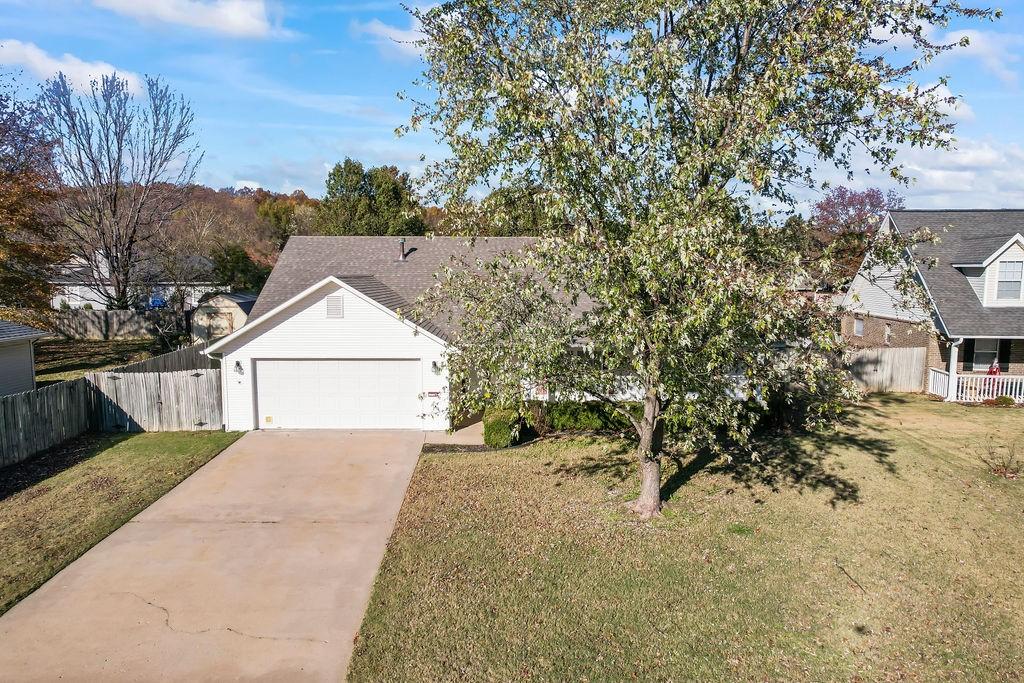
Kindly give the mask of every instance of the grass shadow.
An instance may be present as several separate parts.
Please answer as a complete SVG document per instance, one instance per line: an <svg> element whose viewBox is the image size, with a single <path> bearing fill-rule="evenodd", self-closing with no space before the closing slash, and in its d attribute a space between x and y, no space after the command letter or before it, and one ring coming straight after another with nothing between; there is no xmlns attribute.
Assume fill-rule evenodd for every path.
<svg viewBox="0 0 1024 683"><path fill-rule="evenodd" d="M86 434L33 456L25 461L5 467L0 471L0 502L97 455L107 449L134 435L128 434Z"/></svg>
<svg viewBox="0 0 1024 683"><path fill-rule="evenodd" d="M879 405L864 404L847 413L829 428L813 432L789 431L769 431L757 436L748 449L732 448L733 457L729 459L710 449L702 449L688 458L672 448L666 449L662 498L667 501L683 486L701 473L725 475L752 492L757 487L766 487L774 493L786 488L802 491L827 491L831 493L830 505L860 501L860 489L855 481L844 476L829 460L840 451L857 451L867 454L889 474L897 474L894 461L895 445L882 431L870 427L869 423L885 413L886 408L897 407L909 401L905 398L888 397L878 401ZM552 464L554 473L565 476L604 476L622 482L636 473L631 444L624 440L603 456L588 456L570 463Z"/></svg>

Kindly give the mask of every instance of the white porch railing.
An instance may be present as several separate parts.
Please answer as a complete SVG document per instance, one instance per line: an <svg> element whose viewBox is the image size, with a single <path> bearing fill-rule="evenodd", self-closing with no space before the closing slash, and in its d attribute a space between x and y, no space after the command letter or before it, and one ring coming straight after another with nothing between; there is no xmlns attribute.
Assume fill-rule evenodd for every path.
<svg viewBox="0 0 1024 683"><path fill-rule="evenodd" d="M996 376L978 375L959 375L958 382L956 400L964 402L979 402L1003 396L1010 396L1017 402L1024 402L1024 376L1014 375L1000 375Z"/></svg>
<svg viewBox="0 0 1024 683"><path fill-rule="evenodd" d="M936 368L929 368L928 375L928 393L944 397L948 394L949 372Z"/></svg>
<svg viewBox="0 0 1024 683"><path fill-rule="evenodd" d="M1024 403L1024 375L959 375L955 378L957 383L955 395L955 400L959 402L980 402L1003 396L1009 396L1019 403ZM944 397L948 396L949 378L948 372L935 368L929 368L928 375L928 393Z"/></svg>

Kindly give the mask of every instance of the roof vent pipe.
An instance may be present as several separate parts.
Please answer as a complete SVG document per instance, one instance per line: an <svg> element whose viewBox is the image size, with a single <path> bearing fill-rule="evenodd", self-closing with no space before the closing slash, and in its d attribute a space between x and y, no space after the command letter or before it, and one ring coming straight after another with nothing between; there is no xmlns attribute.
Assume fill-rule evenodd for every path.
<svg viewBox="0 0 1024 683"><path fill-rule="evenodd" d="M406 241L404 237L399 239L399 244L400 250L399 261L406 261L406 252L405 245Z"/></svg>

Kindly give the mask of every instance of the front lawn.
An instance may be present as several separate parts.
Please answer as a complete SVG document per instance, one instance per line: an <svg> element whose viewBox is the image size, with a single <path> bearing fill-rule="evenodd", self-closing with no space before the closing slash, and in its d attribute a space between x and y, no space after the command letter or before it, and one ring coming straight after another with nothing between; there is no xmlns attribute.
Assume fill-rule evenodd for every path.
<svg viewBox="0 0 1024 683"><path fill-rule="evenodd" d="M153 339L96 341L90 340L42 339L35 343L35 357L36 379L39 386L78 378L89 372L94 372L124 365L151 357L160 353L158 341Z"/></svg>
<svg viewBox="0 0 1024 683"><path fill-rule="evenodd" d="M241 433L209 432L177 432L86 436L24 462L0 469L0 614L179 483L237 439Z"/></svg>
<svg viewBox="0 0 1024 683"><path fill-rule="evenodd" d="M1001 445L1018 441L1024 456L1024 409L965 408L911 396L876 397L856 410L847 426L827 437L782 440L763 451L764 464L670 461L666 474L669 497L664 518L641 524L622 509L635 488L630 455L618 442L593 438L560 438L498 452L433 452L424 454L414 475L360 632L350 670L351 680L857 680L1020 680L1024 668L1024 482L994 477L977 458L986 440Z"/></svg>

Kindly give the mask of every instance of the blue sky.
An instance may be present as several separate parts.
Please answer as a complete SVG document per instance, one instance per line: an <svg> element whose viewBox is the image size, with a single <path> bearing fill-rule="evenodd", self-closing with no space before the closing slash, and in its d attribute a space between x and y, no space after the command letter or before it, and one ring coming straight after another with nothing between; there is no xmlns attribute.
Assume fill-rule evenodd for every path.
<svg viewBox="0 0 1024 683"><path fill-rule="evenodd" d="M421 153L432 159L444 153L427 134L396 140L394 128L408 119L409 105L396 99L396 92L408 89L421 68L415 50L400 41L413 36L411 20L398 3L381 0L313 0L276 2L259 0L0 0L0 67L18 74L28 89L60 68L84 84L90 75L114 68L130 77L159 74L193 103L205 158L198 180L214 187L257 185L287 193L298 188L320 196L328 168L347 155L371 164L392 163L416 174ZM1024 207L1024 0L1013 0L998 23L955 26L935 32L935 38L957 37L968 30L973 44L953 57L941 57L921 78L932 83L941 75L950 76L950 90L964 99L954 116L958 122L958 149L954 152L907 151L902 158L918 181L903 191L912 207ZM852 186L886 185L884 178L857 173Z"/></svg>

